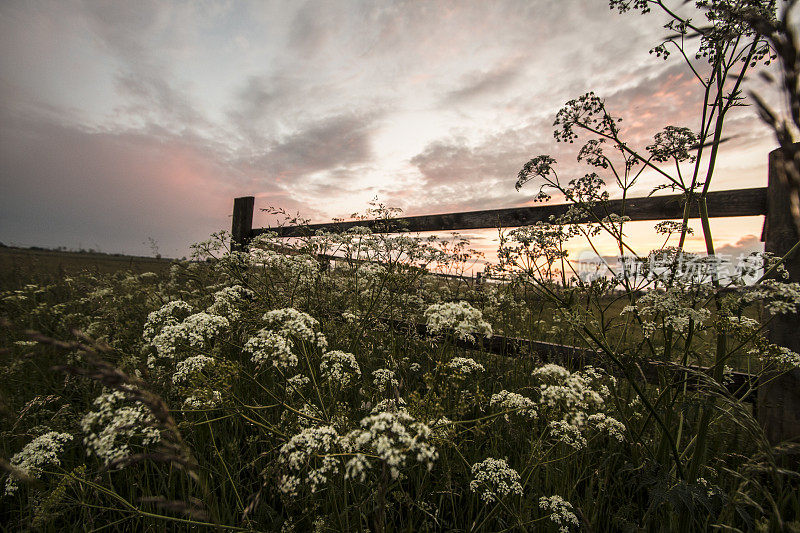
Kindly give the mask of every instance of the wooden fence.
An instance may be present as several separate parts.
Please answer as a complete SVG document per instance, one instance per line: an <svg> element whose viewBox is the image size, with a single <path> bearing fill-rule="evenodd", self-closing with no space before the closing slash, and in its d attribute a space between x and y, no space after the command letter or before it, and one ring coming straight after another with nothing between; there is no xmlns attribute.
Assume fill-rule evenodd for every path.
<svg viewBox="0 0 800 533"><path fill-rule="evenodd" d="M232 248L244 248L252 238L269 231L281 237L296 237L314 234L318 230L343 231L360 225L382 233L405 231L418 232L465 230L529 225L566 213L569 204L564 204L403 217L389 220L363 220L270 228L252 228L254 196L235 198L232 225ZM779 256L785 256L800 239L793 221L787 185L780 179L785 151L775 150L769 154L768 187L709 192L705 200L709 218L765 215L763 238L765 250ZM800 370L796 369L789 372L772 375L760 386L755 400L757 416L770 441L777 442L800 437ZM575 223L586 223L614 214L627 216L633 221L679 220L683 218L685 200L681 194L627 199L609 201ZM517 355L521 353L537 353L543 360L569 361L575 364L596 363L604 360L598 352L577 347L495 336L478 343L465 343L466 347L504 355ZM774 316L767 335L770 341L800 354L800 319L797 314ZM727 387L732 394L744 400L753 401L750 389L754 384L754 376L734 372L733 381ZM800 281L800 253L795 253L784 262L792 282ZM662 363L649 361L639 366L638 372L643 379L652 379ZM422 334L426 332L424 324L390 321L394 327L410 328ZM699 218L699 202L696 197L688 209L690 218ZM683 373L690 385L698 386L698 380L684 370L676 370ZM795 143L793 151L800 149L800 143ZM692 370L708 371L699 366Z"/></svg>

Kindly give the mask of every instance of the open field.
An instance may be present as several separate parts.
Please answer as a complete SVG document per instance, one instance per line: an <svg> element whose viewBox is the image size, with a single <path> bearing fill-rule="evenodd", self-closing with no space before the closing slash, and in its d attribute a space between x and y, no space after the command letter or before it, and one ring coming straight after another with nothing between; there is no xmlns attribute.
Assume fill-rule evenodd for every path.
<svg viewBox="0 0 800 533"><path fill-rule="evenodd" d="M573 531L704 530L722 524L745 530L796 522L800 509L796 479L779 466L750 408L728 395L711 376L690 389L668 369L643 381L628 372L669 345L674 360L695 364L714 348L694 337L728 321L728 313L712 320L697 310L694 324L680 323L648 335L598 286L545 287L565 304L557 307L535 282L478 285L451 278L438 278L399 262L348 264L327 270L309 254L279 254L266 242L254 243L249 254L227 253L223 241L213 240L198 247L197 260L154 272L83 272L37 284L37 269L0 295L0 368L3 407L1 456L9 461L12 474L4 479L0 520L12 529L66 530L111 527L124 530L208 528L255 531ZM596 338L611 349L598 368L544 365L535 353L513 358L462 348L457 339L501 331L553 340ZM406 237L359 236L357 248L390 258L397 250L415 257L435 252L433 245ZM386 326L385 317L426 323L428 334ZM682 290L683 305L696 309L704 300ZM695 453L700 427L707 427L702 460ZM751 347L757 342L732 330L728 334ZM438 257L456 269L463 256ZM599 308L583 304L596 292ZM638 295L645 314L647 294ZM755 358L761 371L769 361Z"/></svg>
<svg viewBox="0 0 800 533"><path fill-rule="evenodd" d="M0 289L16 288L26 283L39 283L56 280L64 276L87 272L98 274L108 274L123 270L127 270L135 273L167 271L172 263L171 259L157 259L153 257L129 256L118 254L109 254L86 252L73 252L52 250L6 247L0 247Z"/></svg>

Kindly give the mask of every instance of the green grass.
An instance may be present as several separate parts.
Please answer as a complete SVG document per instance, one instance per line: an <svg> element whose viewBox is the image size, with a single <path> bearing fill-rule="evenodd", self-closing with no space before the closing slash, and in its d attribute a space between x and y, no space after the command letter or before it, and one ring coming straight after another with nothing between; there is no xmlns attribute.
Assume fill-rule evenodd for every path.
<svg viewBox="0 0 800 533"><path fill-rule="evenodd" d="M323 272L300 256L279 256L245 265L240 257L223 254L211 261L170 263L51 255L18 254L15 273L0 296L0 381L2 408L0 456L10 460L40 435L52 430L74 436L57 454L60 464L47 463L11 496L1 496L0 521L10 529L68 530L109 528L121 530L243 529L261 531L559 531L558 514L541 506L541 498L561 497L571 505L562 510L567 530L620 531L732 528L744 531L796 527L800 507L795 476L779 468L748 407L718 393L685 391L667 378L637 390L625 380L574 368L551 375L537 374L537 357L511 358L457 348L447 335L431 338L388 328L378 318L388 316L420 321L431 304L469 300L496 332L559 342L579 341L578 320L558 319L561 310L527 286L477 286L434 278L396 264L383 271L344 268ZM120 468L110 468L84 439L81 421L98 407L94 400L109 390L126 391L121 406L143 410L142 420L116 428L115 446L129 445ZM185 318L159 319L150 314L175 300L228 321L227 327L196 340L169 332ZM392 463L355 432L368 430L377 405L414 438L389 446L403 461ZM522 494L497 489L494 501L481 499L489 485L470 486L477 476L472 467L489 458L503 459L518 476ZM246 346L262 330L290 339L295 365L273 367L278 355L265 352L266 364L257 365ZM695 444L696 425L714 397L706 457L695 480L684 475ZM327 373L323 357L334 349L353 354L361 372L348 383ZM264 319L265 313L290 307L318 320L306 330L291 326L291 321ZM327 450L296 440L322 427L332 427L337 436ZM187 381L174 380L180 362L199 355L210 358L205 367L188 373ZM591 325L597 314L577 292L570 313ZM471 358L484 370L465 375L451 368L458 358ZM347 476L358 452L370 463L363 476ZM397 383L381 389L372 372L390 369ZM530 404L492 402L503 390L523 396ZM284 448L290 442L309 453L293 464ZM252 292L226 301L220 290L238 286ZM147 428L159 429L161 442L146 445L141 438ZM436 449L435 461L416 456L422 443ZM618 438L600 423L611 418L619 425ZM641 331L631 328L630 346L642 345ZM296 492L285 492L287 476L300 480ZM375 427L369 431L394 440L401 436ZM619 321L619 303L612 303L607 315ZM158 351L156 345L174 349L174 357ZM205 406L186 403L190 397L204 399ZM325 348L308 331L324 334ZM691 344L701 358L705 343ZM329 458L328 470L312 475ZM31 329L45 335L31 342ZM75 268L63 278L58 268ZM413 418L401 422L401 410ZM75 339L74 329L89 337Z"/></svg>

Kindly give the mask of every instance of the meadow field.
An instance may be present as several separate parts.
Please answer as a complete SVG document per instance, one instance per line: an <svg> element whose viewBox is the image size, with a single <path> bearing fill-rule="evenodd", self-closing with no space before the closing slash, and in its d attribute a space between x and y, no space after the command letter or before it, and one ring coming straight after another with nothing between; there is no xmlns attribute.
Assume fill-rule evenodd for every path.
<svg viewBox="0 0 800 533"><path fill-rule="evenodd" d="M32 268L30 282L2 292L2 455L4 459L2 522L10 530L178 530L202 528L251 531L487 531L794 530L800 509L796 471L783 465L781 451L767 442L749 406L730 395L711 374L691 388L666 367L656 381L628 380L624 370L653 357L683 365L708 360L709 343L696 341L709 330L723 333L731 340L730 356L761 350L761 356L750 356L752 372L794 365L791 355L769 347L759 336L760 321L742 315L749 301L757 316L770 301L787 302L787 295L751 298L752 290L729 293L730 304L709 321L707 289L652 289L621 310L606 281L558 283L519 276L501 283L478 284L436 276L429 271L457 271L473 258L467 250L408 235L377 235L358 227L344 234L319 235L301 240L291 254L270 234L256 240L246 252L230 251L224 234L196 246L194 259L154 272L77 272L42 282ZM532 338L581 339L609 348L606 369L542 363L536 355L512 358L457 347L457 340L499 332ZM320 249L332 249L353 260L328 269L315 258ZM385 317L427 324L427 334L388 327ZM585 306L586 301L606 302L605 310Z"/></svg>

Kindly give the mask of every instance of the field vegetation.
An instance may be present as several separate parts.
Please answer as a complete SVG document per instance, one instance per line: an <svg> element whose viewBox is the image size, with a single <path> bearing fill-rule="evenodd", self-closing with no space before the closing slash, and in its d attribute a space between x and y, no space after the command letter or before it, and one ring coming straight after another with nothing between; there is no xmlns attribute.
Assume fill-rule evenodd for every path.
<svg viewBox="0 0 800 533"><path fill-rule="evenodd" d="M583 142L577 158L590 166L588 174L563 182L550 155L536 156L521 169L517 184L536 183L543 201L549 193L563 195L574 207L564 218L503 233L492 283L475 284L435 273L458 274L476 258L466 241L430 239L404 233L393 222L397 211L376 202L364 216L385 222L378 232L359 227L340 233L319 232L288 242L269 232L233 250L225 232L194 246L193 257L161 272L82 272L47 281L16 273L19 281L0 295L1 456L7 473L0 483L0 520L9 530L180 530L204 528L231 531L800 531L796 442L769 443L746 398L780 373L800 367L800 354L769 342L766 331L774 317L798 312L800 285L784 280L783 258L758 253L752 269L721 277L713 265L701 275L682 271L688 219L658 223L666 246L640 257L625 239L625 215L611 214L580 226L570 222L601 209L612 195L626 196L647 169L665 178L661 189L674 189L699 206L708 258L714 258L714 244L704 207L726 114L741 101L741 84L753 64L781 56L760 23L781 27L772 2L698 2L703 26L669 12L674 35L653 50L687 52L692 35L699 48L685 57L705 95L699 132L669 125L641 149L624 140L620 122L591 92L566 104L555 119L556 140ZM595 367L543 360L536 354L512 358L464 348L458 340L480 340L494 333L587 346L603 355ZM579 234L591 242L601 231L616 237L620 254L633 256L641 267L630 277L608 267L599 276L581 276L565 251L567 241ZM734 395L724 386L733 366L759 377ZM663 9L661 2L611 0L618 11ZM426 324L426 332L392 326L388 318ZM640 364L658 361L656 376L643 379ZM343 257L333 265L319 260L321 253ZM651 255L667 258L653 271Z"/></svg>

